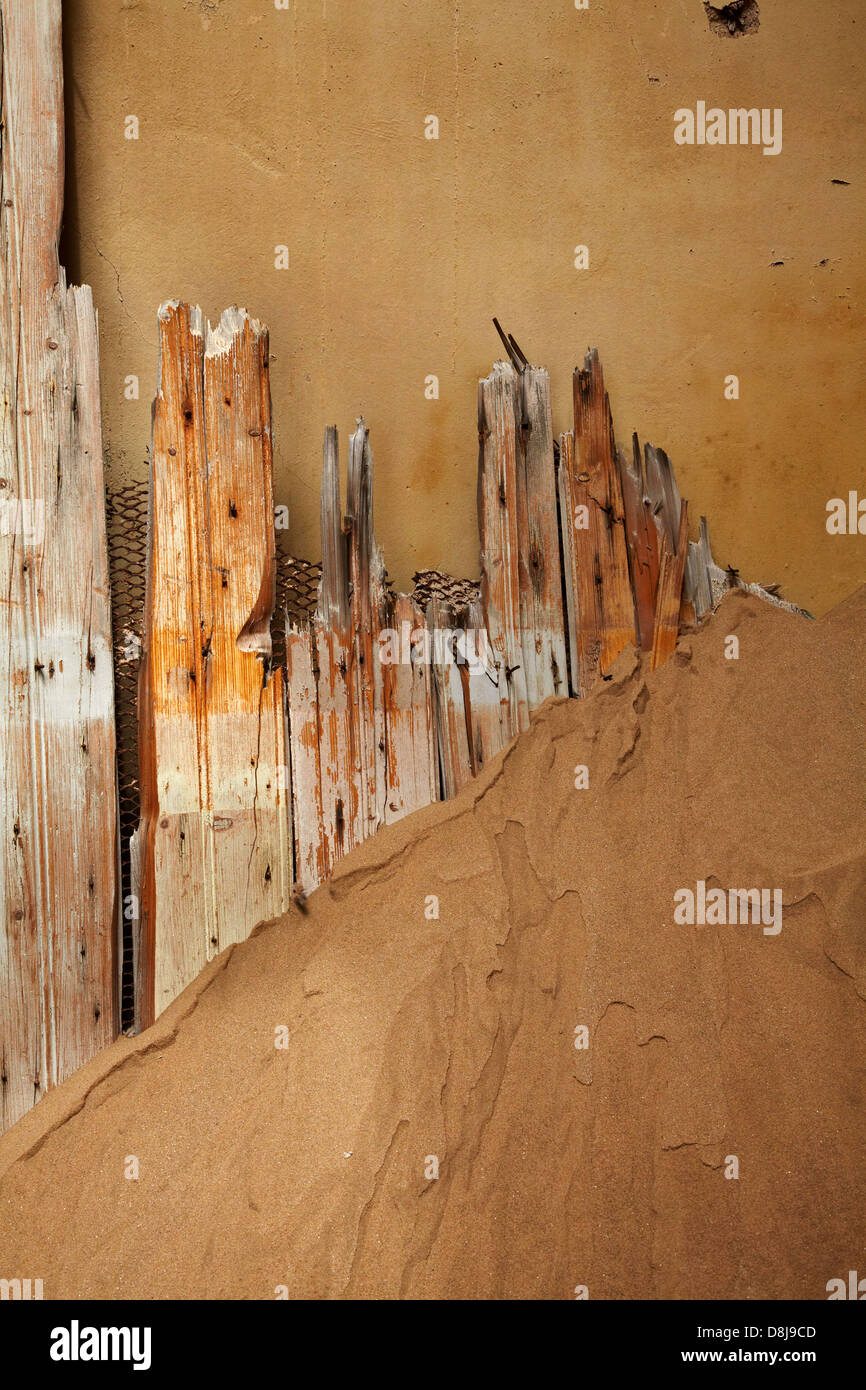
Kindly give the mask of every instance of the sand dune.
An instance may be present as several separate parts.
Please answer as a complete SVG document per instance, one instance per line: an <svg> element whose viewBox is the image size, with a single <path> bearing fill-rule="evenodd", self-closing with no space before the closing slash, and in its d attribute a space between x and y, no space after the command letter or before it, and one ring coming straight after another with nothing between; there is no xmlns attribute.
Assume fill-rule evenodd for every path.
<svg viewBox="0 0 866 1390"><path fill-rule="evenodd" d="M630 649L587 701L549 702L516 744L460 796L389 828L352 855L307 905L221 956L146 1035L118 1043L45 1099L0 1142L0 1275L43 1278L46 1297L271 1298L282 1288L292 1297L571 1298L584 1287L592 1298L825 1298L827 1281L861 1265L866 1238L866 1010L866 588L817 624L732 593L706 628L681 641L676 657L651 677ZM692 926L674 921L676 891L781 890L781 931L758 923ZM724 658L727 635L739 637L739 660ZM575 788L576 767L588 768L589 789Z"/></svg>

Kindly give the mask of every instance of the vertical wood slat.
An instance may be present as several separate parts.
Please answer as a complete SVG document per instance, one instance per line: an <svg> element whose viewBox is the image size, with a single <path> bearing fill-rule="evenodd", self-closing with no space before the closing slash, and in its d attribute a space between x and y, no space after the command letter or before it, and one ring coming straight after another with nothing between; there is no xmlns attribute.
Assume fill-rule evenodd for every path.
<svg viewBox="0 0 866 1390"><path fill-rule="evenodd" d="M385 819L389 824L438 799L438 756L430 666L425 649L426 628L424 615L419 606L408 595L398 595L393 604L392 623L399 649L398 660L388 661L382 668L386 753L386 786Z"/></svg>
<svg viewBox="0 0 866 1390"><path fill-rule="evenodd" d="M645 443L644 450L644 474L646 486L659 539L659 546L666 538L671 555L675 551L681 514L681 499L670 458L664 450Z"/></svg>
<svg viewBox="0 0 866 1390"><path fill-rule="evenodd" d="M0 0L2 35L2 199L0 203L0 366L3 396L0 442L0 752L2 847L0 851L0 1130L13 1123L43 1095L115 1038L118 1022L116 966L116 805L112 659L96 318L89 287L68 287L57 257L63 190L63 98L60 0Z"/></svg>
<svg viewBox="0 0 866 1390"><path fill-rule="evenodd" d="M427 605L427 623L431 633L432 680L443 799L450 799L472 778L473 772L465 690L460 668L457 663L453 634L455 622L452 606L436 596ZM498 697L502 694L501 681L498 686Z"/></svg>
<svg viewBox="0 0 866 1390"><path fill-rule="evenodd" d="M368 430L360 418L350 441L347 483L347 514L346 523L349 557L350 603L353 645L352 656L352 683L357 785L359 789L359 838L364 839L375 832L385 820L386 772L385 723L383 675L379 652L378 634L387 621L383 559L375 541L373 525L373 463Z"/></svg>
<svg viewBox="0 0 866 1390"><path fill-rule="evenodd" d="M311 892L325 877L322 825L322 788L319 741L318 678L311 625L293 623L287 627L286 650L290 748L295 881L304 894Z"/></svg>
<svg viewBox="0 0 866 1390"><path fill-rule="evenodd" d="M470 763L473 775L477 775L505 745L500 712L497 670L492 657L480 596L468 605L462 617L475 659L469 667L463 681L464 698L467 708Z"/></svg>
<svg viewBox="0 0 866 1390"><path fill-rule="evenodd" d="M710 547L707 519L701 516L698 541L690 544L684 586L694 597L696 619L700 621L711 611L728 586L726 573L714 562Z"/></svg>
<svg viewBox="0 0 866 1390"><path fill-rule="evenodd" d="M679 525L675 552L669 544L666 536L663 542L659 576L651 664L652 671L663 664L675 652L679 631L683 582L689 545L687 504L681 501Z"/></svg>
<svg viewBox="0 0 866 1390"><path fill-rule="evenodd" d="M580 696L580 675L578 659L578 643L580 590L578 574L578 549L574 534L578 524L577 507L574 496L574 474L575 444L573 430L560 435L557 481L562 559L570 694L575 697Z"/></svg>
<svg viewBox="0 0 866 1390"><path fill-rule="evenodd" d="M142 820L139 828L141 939L137 1015L146 1027L221 949L245 938L257 924L286 910L292 890L282 671L270 671L270 621L274 599L275 555L267 331L240 310L226 310L216 329L203 330L200 311L172 301L160 310L160 379L153 414L149 573L140 701Z"/></svg>
<svg viewBox="0 0 866 1390"><path fill-rule="evenodd" d="M479 382L478 405L479 451L478 504L481 559L481 598L499 681L499 694L504 742L529 727L529 711L527 685L520 622L518 432L522 415L518 393L518 378L511 364L498 362L489 376Z"/></svg>
<svg viewBox="0 0 866 1390"><path fill-rule="evenodd" d="M573 567L576 590L572 600L576 617L576 664L580 696L587 694L597 676L605 673L628 644L636 642L634 600L630 582L622 490L616 462L610 408L597 351L588 353L584 368L574 370L575 455L571 483L571 504L588 508L588 527L572 527Z"/></svg>
<svg viewBox="0 0 866 1390"><path fill-rule="evenodd" d="M518 540L521 638L526 678L528 708L531 713L547 699L568 694L568 672L562 592L556 473L553 444L550 386L548 371L527 365L520 374L521 446L518 473Z"/></svg>
<svg viewBox="0 0 866 1390"><path fill-rule="evenodd" d="M653 644L655 598L658 581L659 561L659 536L653 517L653 505L648 493L644 463L637 435L633 435L633 461L631 467L622 449L616 452L624 505L629 562L635 603L635 613L638 640L643 651L651 651Z"/></svg>
<svg viewBox="0 0 866 1390"><path fill-rule="evenodd" d="M307 892L328 875L340 858L381 826L438 798L438 761L431 675L420 634L426 633L423 614L407 595L392 601L386 590L383 558L375 540L373 521L373 463L367 427L360 419L349 445L346 519L341 516L338 431L331 426L325 436L322 493L322 575L311 637L296 623L287 637L289 708L296 869L300 886ZM380 639L396 626L398 640L391 660L383 665ZM405 642L400 640L404 625L408 630Z"/></svg>
<svg viewBox="0 0 866 1390"><path fill-rule="evenodd" d="M313 624L318 703L321 797L322 856L324 876L329 875L340 858L361 842L360 789L357 773L352 698L352 636L349 598L348 553L343 525L337 429L330 426L324 434L321 508L323 565L318 602Z"/></svg>

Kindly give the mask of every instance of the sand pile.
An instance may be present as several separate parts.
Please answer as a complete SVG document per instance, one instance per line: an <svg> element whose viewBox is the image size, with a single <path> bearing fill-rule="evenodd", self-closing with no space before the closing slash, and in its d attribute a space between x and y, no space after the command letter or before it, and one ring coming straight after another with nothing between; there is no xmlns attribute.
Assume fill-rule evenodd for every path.
<svg viewBox="0 0 866 1390"><path fill-rule="evenodd" d="M280 1285L293 1297L571 1297L583 1286L592 1298L825 1298L827 1281L861 1268L866 1240L866 1010L866 737L866 589L817 624L737 594L652 677L629 650L587 701L547 704L528 733L456 801L428 809L367 843L308 904L221 957L147 1035L119 1043L38 1106L0 1144L0 1275L44 1278L46 1297L272 1298ZM733 925L679 923L690 889L698 912L727 889L769 889L765 920ZM739 660L725 659L727 637L739 638ZM588 768L589 789L574 787L579 766Z"/></svg>

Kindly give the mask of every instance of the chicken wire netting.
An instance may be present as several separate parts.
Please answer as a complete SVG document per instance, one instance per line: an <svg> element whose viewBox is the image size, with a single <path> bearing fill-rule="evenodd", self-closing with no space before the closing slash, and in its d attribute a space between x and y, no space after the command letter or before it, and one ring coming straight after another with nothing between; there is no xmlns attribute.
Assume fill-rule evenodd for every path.
<svg viewBox="0 0 866 1390"><path fill-rule="evenodd" d="M132 484L106 492L106 517L111 593L120 848L121 934L120 999L121 1027L125 1031L133 1026L134 1016L132 934L133 930L132 891L130 872L130 840L139 820L139 781L137 691L142 646L146 576L148 485Z"/></svg>
<svg viewBox="0 0 866 1390"><path fill-rule="evenodd" d="M133 937L134 911L132 900L130 842L140 819L140 789L138 735L138 682L143 649L148 537L148 487L147 482L109 489L106 495L106 519L111 591L120 856L121 925L120 1006L122 1028L129 1031L134 1025ZM285 663L285 633L284 612L296 620L308 619L315 606L321 566L290 555L279 530L276 534L276 590L272 634L274 666Z"/></svg>
<svg viewBox="0 0 866 1390"><path fill-rule="evenodd" d="M412 596L423 610L431 598L441 599L457 609L463 608L479 597L480 587L476 581L456 578L440 571L430 569L417 572L413 577L414 587Z"/></svg>

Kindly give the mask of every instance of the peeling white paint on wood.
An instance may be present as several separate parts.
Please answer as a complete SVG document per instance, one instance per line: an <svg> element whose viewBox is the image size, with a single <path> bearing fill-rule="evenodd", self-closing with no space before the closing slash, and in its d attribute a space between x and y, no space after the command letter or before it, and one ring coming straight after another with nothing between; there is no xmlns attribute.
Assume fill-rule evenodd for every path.
<svg viewBox="0 0 866 1390"><path fill-rule="evenodd" d="M520 427L521 454L518 472L518 538L521 636L526 674L528 707L531 713L549 698L568 695L568 670L562 592L556 474L553 445L550 381L547 370L526 365L520 376Z"/></svg>
<svg viewBox="0 0 866 1390"><path fill-rule="evenodd" d="M0 502L17 523L0 527L0 785L0 1130L14 1122L42 1096L114 1038L117 1024L116 963L116 797L109 589L105 526L96 316L89 287L67 287L57 248L62 205L63 121L60 0L0 0L2 35L2 205L0 209L0 370L3 374L0 425ZM39 519L35 529L16 524L30 515Z"/></svg>
<svg viewBox="0 0 866 1390"><path fill-rule="evenodd" d="M424 613L408 595L397 595L391 616L391 624L400 644L400 660L380 664L383 680L383 702L386 726L386 765L387 785L385 820L390 823L438 799L438 755L432 698L431 669L421 636L426 630Z"/></svg>
<svg viewBox="0 0 866 1390"><path fill-rule="evenodd" d="M481 596L498 676L503 737L506 742L529 726L529 708L525 662L520 624L518 434L521 415L518 377L510 363L497 362L489 376L479 382L478 409L479 447L479 472L478 497L481 556Z"/></svg>
<svg viewBox="0 0 866 1390"><path fill-rule="evenodd" d="M270 671L275 565L267 332L241 309L226 310L215 328L203 325L200 310L173 301L160 308L160 382L154 408L151 484L151 528L144 660L141 677L140 965L137 981L139 1019L146 1027L218 952L245 938L256 925L287 910L291 892L290 811L282 670Z"/></svg>

